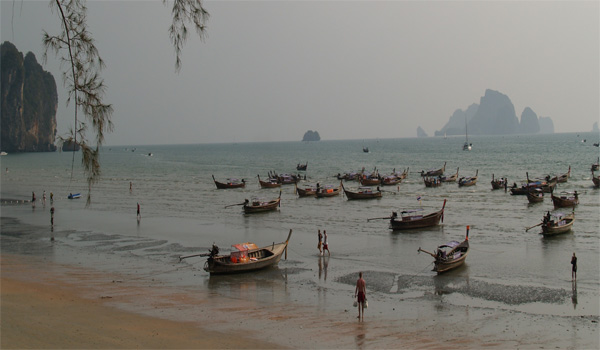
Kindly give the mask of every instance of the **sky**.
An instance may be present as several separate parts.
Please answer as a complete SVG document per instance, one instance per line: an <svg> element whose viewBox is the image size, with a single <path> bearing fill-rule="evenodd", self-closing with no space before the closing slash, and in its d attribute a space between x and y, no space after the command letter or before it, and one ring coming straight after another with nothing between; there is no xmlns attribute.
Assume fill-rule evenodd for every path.
<svg viewBox="0 0 600 350"><path fill-rule="evenodd" d="M539 116L552 117L556 132L589 132L600 117L600 1L264 1L205 1L204 6L210 14L207 37L202 41L193 32L183 50L181 72L175 72L175 54L167 33L171 20L170 8L158 0L88 1L88 25L107 67L101 72L108 90L104 101L113 105L115 130L106 136L106 145L189 144L198 143L300 141L307 130L318 130L322 140L416 137L416 130L420 125L430 136L445 125L454 111L479 102L486 89L499 91L512 99L518 118L527 106ZM2 42L11 41L22 53L33 52L45 69L55 76L59 93L58 134L64 136L73 125L73 105L67 106L59 60L50 54L43 64L42 32L57 33L60 21L49 7L50 1L1 0L0 36Z"/></svg>

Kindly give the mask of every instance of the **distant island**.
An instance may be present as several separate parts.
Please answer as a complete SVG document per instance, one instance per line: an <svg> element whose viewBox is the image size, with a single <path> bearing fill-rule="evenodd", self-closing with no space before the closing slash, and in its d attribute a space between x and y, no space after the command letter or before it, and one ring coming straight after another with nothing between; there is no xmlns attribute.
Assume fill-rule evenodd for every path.
<svg viewBox="0 0 600 350"><path fill-rule="evenodd" d="M493 90L487 89L484 96L480 98L480 103L470 105L466 110L458 109L450 116L449 120L441 130L435 132L435 136L458 135L465 135L467 126L470 135L504 135L521 134L554 133L554 124L550 117L539 117L530 107L526 107L521 114L520 122L515 112L515 108L508 96Z"/></svg>
<svg viewBox="0 0 600 350"><path fill-rule="evenodd" d="M427 133L423 130L421 126L420 125L417 129L417 137L428 137Z"/></svg>
<svg viewBox="0 0 600 350"><path fill-rule="evenodd" d="M321 139L319 133L316 131L308 130L304 135L302 141L320 141Z"/></svg>

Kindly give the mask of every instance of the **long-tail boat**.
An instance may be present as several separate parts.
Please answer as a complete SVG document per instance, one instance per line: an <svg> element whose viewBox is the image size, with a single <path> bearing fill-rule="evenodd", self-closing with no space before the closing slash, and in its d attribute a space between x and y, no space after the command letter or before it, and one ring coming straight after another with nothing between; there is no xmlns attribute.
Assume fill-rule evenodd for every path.
<svg viewBox="0 0 600 350"><path fill-rule="evenodd" d="M567 182L570 177L571 171L571 166L569 166L568 171L568 172L557 177L557 182L559 183L563 183Z"/></svg>
<svg viewBox="0 0 600 350"><path fill-rule="evenodd" d="M257 175L259 183L261 188L272 188L281 187L281 183L278 182L277 178L269 177L268 181L264 181L260 179L260 175Z"/></svg>
<svg viewBox="0 0 600 350"><path fill-rule="evenodd" d="M299 171L305 171L307 170L307 166L308 162L304 163L306 164L297 164L296 169Z"/></svg>
<svg viewBox="0 0 600 350"><path fill-rule="evenodd" d="M438 246L436 251L432 253L422 249L419 246L418 252L423 252L431 255L434 259L434 266L433 270L439 274L455 268L464 264L465 261L470 249L468 238L470 226L467 226L466 231L466 239L462 242L454 241Z"/></svg>
<svg viewBox="0 0 600 350"><path fill-rule="evenodd" d="M296 183L295 186L295 190L299 197L315 197L316 195L317 187L314 185L306 185L303 187L298 187Z"/></svg>
<svg viewBox="0 0 600 350"><path fill-rule="evenodd" d="M318 198L331 197L339 195L341 192L342 186L340 182L340 186L336 187L334 187L330 185L325 186L321 186L317 183L316 197Z"/></svg>
<svg viewBox="0 0 600 350"><path fill-rule="evenodd" d="M426 177L424 176L431 177L436 177L442 175L445 171L446 166L446 162L444 162L444 166L441 168L437 169L433 169L426 171L421 171L421 176Z"/></svg>
<svg viewBox="0 0 600 350"><path fill-rule="evenodd" d="M382 193L378 186L376 191L372 191L374 190L370 187L359 187L358 191L355 191L357 192L346 190L342 183L342 189L343 189L346 196L349 200L362 199L369 199L382 198Z"/></svg>
<svg viewBox="0 0 600 350"><path fill-rule="evenodd" d="M246 200L243 205L244 212L247 214L276 210L280 206L281 196L281 190L279 196L279 197L275 199L266 201L262 200L258 198L254 198L250 201Z"/></svg>
<svg viewBox="0 0 600 350"><path fill-rule="evenodd" d="M543 220L542 225L541 223L542 230L541 234L545 236L551 236L568 232L570 231L573 225L575 218L574 212L570 214L556 213L550 215L546 215Z"/></svg>
<svg viewBox="0 0 600 350"><path fill-rule="evenodd" d="M544 192L539 188L537 188L532 190L527 193L527 198L530 204L531 203L538 203L543 202L544 196Z"/></svg>
<svg viewBox="0 0 600 350"><path fill-rule="evenodd" d="M430 177L423 177L424 185L427 187L438 187L442 185L442 181L437 176L434 176Z"/></svg>
<svg viewBox="0 0 600 350"><path fill-rule="evenodd" d="M435 212L425 215L419 213L423 209L407 210L401 211L401 216L399 219L397 212L393 212L390 218L390 229L395 230L403 230L421 228L435 226L443 221L445 205L446 205L446 200L445 198L441 209Z"/></svg>
<svg viewBox="0 0 600 350"><path fill-rule="evenodd" d="M574 207L579 204L578 194L577 191L573 191L575 192L561 192L565 195L557 196L555 196L553 192L551 195L551 198L553 202L555 208Z"/></svg>
<svg viewBox="0 0 600 350"><path fill-rule="evenodd" d="M492 178L491 185L493 190L501 189L503 188L507 188L507 183L508 185L507 179L503 177L504 178L494 178L494 174L492 174Z"/></svg>
<svg viewBox="0 0 600 350"><path fill-rule="evenodd" d="M441 176L440 179L443 182L456 182L458 178L459 170L459 168L457 168L457 170L455 174L446 176Z"/></svg>
<svg viewBox="0 0 600 350"><path fill-rule="evenodd" d="M226 189L237 188L241 188L245 187L245 181L244 179L240 180L236 179L229 178L231 179L227 179L227 182L220 182L215 179L214 175L212 175L213 180L218 190L219 189Z"/></svg>
<svg viewBox="0 0 600 350"><path fill-rule="evenodd" d="M276 243L260 248L255 244L250 242L232 245L238 251L233 251L228 255L218 255L218 247L214 245L210 252L203 269L211 274L228 274L248 272L270 267L278 264L284 252L287 259L287 248L292 232L291 228L285 242Z"/></svg>
<svg viewBox="0 0 600 350"><path fill-rule="evenodd" d="M475 176L471 177L463 177L458 180L458 186L461 187L471 186L476 185L478 178L478 170L476 170L476 172Z"/></svg>

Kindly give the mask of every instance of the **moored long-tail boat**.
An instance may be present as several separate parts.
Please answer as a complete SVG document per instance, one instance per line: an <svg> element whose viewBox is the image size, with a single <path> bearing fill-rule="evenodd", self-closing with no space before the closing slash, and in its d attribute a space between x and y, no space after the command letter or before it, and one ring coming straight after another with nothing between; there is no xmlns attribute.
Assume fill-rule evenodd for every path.
<svg viewBox="0 0 600 350"><path fill-rule="evenodd" d="M244 179L240 180L236 179L227 179L227 182L220 182L215 179L214 175L212 175L213 180L218 190L219 189L226 189L237 188L241 188L245 187L245 181Z"/></svg>
<svg viewBox="0 0 600 350"><path fill-rule="evenodd" d="M377 191L373 191L373 189L369 187L359 187L358 191L355 191L357 192L346 190L342 183L342 189L343 189L346 196L349 200L369 199L382 198L382 193L378 186Z"/></svg>
<svg viewBox="0 0 600 350"><path fill-rule="evenodd" d="M316 195L317 187L313 185L307 185L303 187L298 187L296 183L295 186L295 190L299 197L315 197Z"/></svg>
<svg viewBox="0 0 600 350"><path fill-rule="evenodd" d="M458 178L459 170L459 168L457 168L457 170L455 174L447 176L441 176L440 179L443 182L456 182Z"/></svg>
<svg viewBox="0 0 600 350"><path fill-rule="evenodd" d="M528 192L536 188L538 188L545 192L550 192L551 188L557 184L555 183L552 185L545 180L530 181L528 173L526 173L527 177L527 182L524 183L519 187L514 183L510 190L512 195L527 195Z"/></svg>
<svg viewBox="0 0 600 350"><path fill-rule="evenodd" d="M438 187L442 185L442 181L437 176L434 176L430 177L423 177L423 180L426 187Z"/></svg>
<svg viewBox="0 0 600 350"><path fill-rule="evenodd" d="M592 171L592 179L594 186L594 187L599 188L600 186L600 175L598 176L595 175L593 169Z"/></svg>
<svg viewBox="0 0 600 350"><path fill-rule="evenodd" d="M553 213L555 214L545 216L541 224L542 230L541 234L545 236L551 236L568 232L571 230L575 219L574 213L568 214L566 215L562 213Z"/></svg>
<svg viewBox="0 0 600 350"><path fill-rule="evenodd" d="M281 187L281 183L278 182L277 178L269 177L268 181L264 181L260 179L260 175L257 175L259 183L261 188L272 188Z"/></svg>
<svg viewBox="0 0 600 350"><path fill-rule="evenodd" d="M276 199L265 201L254 197L251 201L245 200L243 208L246 214L262 212L276 210L280 206L281 196L281 190L279 195Z"/></svg>
<svg viewBox="0 0 600 350"><path fill-rule="evenodd" d="M291 228L285 242L277 243L260 248L253 243L245 243L233 245L237 250L227 255L218 255L218 247L214 246L204 266L204 270L211 274L228 274L248 272L257 270L272 266L277 265L285 251L287 259L287 248L292 232Z"/></svg>
<svg viewBox="0 0 600 350"><path fill-rule="evenodd" d="M422 249L419 246L418 252L423 252L431 255L434 259L434 266L433 270L439 274L463 265L469 252L470 248L468 238L470 226L467 226L466 231L466 239L462 242L454 241L438 246L436 252L432 253Z"/></svg>
<svg viewBox="0 0 600 350"><path fill-rule="evenodd" d="M399 184L402 182L402 178L392 174L384 176L381 179L381 184L385 186L391 186Z"/></svg>
<svg viewBox="0 0 600 350"><path fill-rule="evenodd" d="M421 171L421 176L426 177L424 176L431 177L436 177L442 175L445 171L446 166L446 162L444 162L444 166L441 168L437 169L433 169L426 171Z"/></svg>
<svg viewBox="0 0 600 350"><path fill-rule="evenodd" d="M551 195L551 198L553 202L555 208L574 207L579 204L578 194L577 191L573 191L575 192L563 192L564 195L559 196L555 196L553 192Z"/></svg>
<svg viewBox="0 0 600 350"><path fill-rule="evenodd" d="M339 195L341 192L342 186L340 182L340 186L336 187L330 186L332 185L323 186L323 187L318 184L317 183L316 197L318 198L331 197Z"/></svg>
<svg viewBox="0 0 600 350"><path fill-rule="evenodd" d="M476 170L476 172L475 176L471 177L463 177L458 180L458 186L461 187L471 186L476 185L478 178L478 170Z"/></svg>
<svg viewBox="0 0 600 350"><path fill-rule="evenodd" d="M308 162L304 163L306 164L297 164L296 169L299 171L305 171L307 170L307 166Z"/></svg>
<svg viewBox="0 0 600 350"><path fill-rule="evenodd" d="M505 188L507 188L507 179L503 177L504 178L494 178L494 174L492 174L492 182L491 180L492 189L495 190Z"/></svg>
<svg viewBox="0 0 600 350"><path fill-rule="evenodd" d="M543 192L541 189L537 188L532 190L527 193L527 198L530 204L531 203L538 203L543 202L544 196Z"/></svg>
<svg viewBox="0 0 600 350"><path fill-rule="evenodd" d="M418 214L423 209L417 210L405 210L401 212L401 216L399 219L397 213L393 212L390 218L390 229L395 230L403 230L421 228L435 226L443 221L445 205L446 205L446 198L444 200L442 208L438 211L426 215Z"/></svg>
<svg viewBox="0 0 600 350"><path fill-rule="evenodd" d="M571 170L571 166L569 166L568 171L567 173L560 175L557 178L557 183L563 183L567 182L570 177Z"/></svg>

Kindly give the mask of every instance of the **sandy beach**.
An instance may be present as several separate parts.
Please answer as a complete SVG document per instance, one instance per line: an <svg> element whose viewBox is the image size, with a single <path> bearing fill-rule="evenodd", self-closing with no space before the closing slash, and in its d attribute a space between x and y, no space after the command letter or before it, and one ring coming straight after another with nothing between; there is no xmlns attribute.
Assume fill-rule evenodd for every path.
<svg viewBox="0 0 600 350"><path fill-rule="evenodd" d="M27 348L47 349L51 348L62 349L106 349L110 348L121 349L133 348L152 349L213 349L217 348L240 349L265 349L282 348L282 345L256 339L239 333L234 336L229 334L205 330L190 322L177 322L120 310L106 304L113 297L98 295L97 299L83 298L85 286L69 285L55 285L24 280L5 276L34 276L47 273L42 271L22 257L3 255L2 260L1 299L1 349L20 349Z"/></svg>

